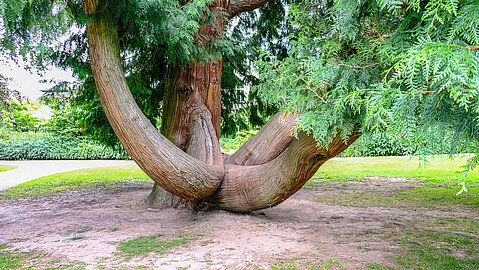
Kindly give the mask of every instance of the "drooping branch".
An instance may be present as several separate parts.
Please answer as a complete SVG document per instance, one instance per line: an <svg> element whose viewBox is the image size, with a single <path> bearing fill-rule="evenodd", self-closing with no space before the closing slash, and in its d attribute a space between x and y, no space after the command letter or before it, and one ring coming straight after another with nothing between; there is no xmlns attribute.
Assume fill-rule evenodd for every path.
<svg viewBox="0 0 479 270"><path fill-rule="evenodd" d="M224 175L222 166L211 166L197 160L181 150L159 133L141 111L135 102L128 87L120 60L119 39L116 30L103 20L94 17L87 25L87 33L92 71L103 108L112 127L125 149L140 167L144 171L157 183L166 190L182 198L189 200L195 200L203 198L215 191L222 181ZM97 0L84 0L84 6L87 14L93 14L97 6Z"/></svg>
<svg viewBox="0 0 479 270"><path fill-rule="evenodd" d="M300 189L314 174L321 165L329 159L340 153L350 145L358 138L360 134L354 133L350 135L347 142L344 142L339 135L335 136L327 148L318 148L316 142L312 137L300 132L297 139L294 139L290 146L275 159L263 165L249 166L225 165L225 179L219 189L211 196L206 199L205 203L213 205L221 209L233 211L244 212L271 207L280 203Z"/></svg>
<svg viewBox="0 0 479 270"><path fill-rule="evenodd" d="M229 5L228 12L228 13L231 19L232 18L243 12L245 12L253 10L260 7L271 0L231 0Z"/></svg>
<svg viewBox="0 0 479 270"><path fill-rule="evenodd" d="M297 117L296 115L279 112L268 121L256 135L251 138L239 149L231 156L230 156L225 159L225 163L235 165L251 166L263 164L272 160L275 158L289 146L293 139L292 133Z"/></svg>

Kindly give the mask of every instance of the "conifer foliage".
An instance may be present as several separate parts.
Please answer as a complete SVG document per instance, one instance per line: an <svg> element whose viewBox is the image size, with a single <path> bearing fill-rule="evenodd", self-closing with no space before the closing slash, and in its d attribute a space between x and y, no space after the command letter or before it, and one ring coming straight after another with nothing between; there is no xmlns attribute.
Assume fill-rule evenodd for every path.
<svg viewBox="0 0 479 270"><path fill-rule="evenodd" d="M464 141L478 139L479 86L479 0L458 1L440 1L338 0L334 1L303 1L291 4L289 20L294 29L290 36L289 57L281 61L275 61L266 53L258 63L262 83L256 87L264 99L275 103L284 110L300 114L298 129L310 131L320 144L327 144L335 134L345 135L358 129L363 133L388 130L398 138L420 145L418 154L428 154L426 142L430 136L450 137L451 153ZM469 162L465 172L474 167L477 162L477 156ZM452 131L454 136L445 135Z"/></svg>

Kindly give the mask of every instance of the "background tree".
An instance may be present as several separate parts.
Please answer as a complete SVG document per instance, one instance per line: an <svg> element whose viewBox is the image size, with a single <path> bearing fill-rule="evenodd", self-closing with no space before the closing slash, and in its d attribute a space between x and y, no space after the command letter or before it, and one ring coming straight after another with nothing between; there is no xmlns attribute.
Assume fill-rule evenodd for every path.
<svg viewBox="0 0 479 270"><path fill-rule="evenodd" d="M229 1L187 2L151 1L84 1L84 10L81 2L70 1L65 5L49 1L19 2L2 1L3 18L9 34L3 42L5 48L31 48L32 33L48 33L45 38L62 32L52 30L59 17L87 26L89 58L83 53L84 63L90 63L102 106L114 130L125 148L147 174L168 191L201 207L216 207L237 211L247 211L276 205L298 190L326 160L342 151L363 132L387 129L401 131L405 138L421 138L432 132L441 132L444 126L450 126L460 137L475 138L475 122L477 83L476 1L407 1L403 3L384 1L304 1L293 4L287 10L288 23L275 27L289 34L288 39L273 37L272 44L285 43L279 54L266 45L262 61L257 61L261 84L256 88L261 98L291 114L278 114L255 136L231 157L222 155L217 141L220 134L221 84L224 55L232 54L230 40L224 35L227 22L242 12L260 7L269 1ZM136 62L154 75L156 54L135 60L147 48L165 52L161 71L163 80L152 80L147 87L158 86L162 91L162 132L175 146L159 134L135 103L129 89L129 76L134 74ZM467 132L454 127L460 119L466 119ZM39 55L47 51L42 45L31 59L43 59ZM179 202L172 197L163 204L174 205ZM296 138L289 136L294 125Z"/></svg>

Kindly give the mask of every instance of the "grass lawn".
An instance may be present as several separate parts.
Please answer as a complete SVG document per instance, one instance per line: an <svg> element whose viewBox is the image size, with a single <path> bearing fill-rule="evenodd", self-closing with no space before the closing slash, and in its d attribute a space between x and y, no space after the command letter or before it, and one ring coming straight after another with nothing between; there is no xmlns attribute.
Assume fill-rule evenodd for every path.
<svg viewBox="0 0 479 270"><path fill-rule="evenodd" d="M379 192L363 191L359 190L349 193L332 194L319 197L318 200L349 206L358 206L362 207L371 206L410 208L418 207L435 208L449 208L453 206L479 207L479 174L477 170L470 172L467 185L469 191L456 196L457 192L461 189L458 183L462 174L458 173L469 157L462 155L452 160L445 156L438 156L430 157L427 164L419 162L418 158L400 157L385 158L381 157L363 158L346 158L330 160L323 165L313 178L312 183L318 180L336 182L340 181L361 182L363 177L375 176L413 178L421 180L416 188L404 188L392 194L384 194Z"/></svg>
<svg viewBox="0 0 479 270"><path fill-rule="evenodd" d="M0 165L0 172L11 170L17 168L17 166L5 165Z"/></svg>
<svg viewBox="0 0 479 270"><path fill-rule="evenodd" d="M128 166L121 166L94 168L77 170L55 174L39 178L16 186L0 192L0 199L15 199L27 197L38 197L52 195L58 192L70 189L94 187L98 186L115 187L133 182L142 181L152 181L137 165L130 165Z"/></svg>
<svg viewBox="0 0 479 270"><path fill-rule="evenodd" d="M421 161L416 157L379 157L357 158L340 158L331 160L322 165L314 178L327 178L335 180L341 179L360 178L360 177L373 176L400 177L424 179L424 182L435 184L456 182L462 174L456 172L463 170L461 166L465 165L467 161L471 156L469 155L459 155L452 160L447 156L432 156L427 158L427 164ZM479 181L479 171L475 170L469 173L469 180L475 181Z"/></svg>
<svg viewBox="0 0 479 270"><path fill-rule="evenodd" d="M417 158L400 157L386 158L344 158L331 160L322 166L307 186L329 191L318 195L317 200L325 202L353 207L364 207L377 206L401 210L390 218L405 224L417 226L427 229L420 230L409 227L384 227L376 232L393 245L401 248L391 256L397 263L394 267L372 263L367 266L371 269L479 269L479 238L437 232L441 230L461 232L479 235L479 171L470 172L468 184L469 191L456 196L460 188L457 183L461 174L457 173L467 160L468 156L460 156L452 160L445 156L430 157L427 164L420 163ZM108 187L116 187L139 181L152 181L135 165L86 169L56 174L36 179L0 192L0 199L12 199L26 197L37 197L51 195L69 189L103 186ZM146 235L119 243L118 250L126 260L136 256L145 256L152 251L159 254L172 247L185 244L192 238L181 235L177 237L166 237L160 234ZM0 243L0 269L16 268L24 262L30 260L34 255L10 249L7 244ZM281 264L273 264L270 269L333 269L340 268L341 263L334 258L317 268L299 264L294 260ZM416 179L410 181L413 185L401 186L401 182L389 183L388 179L393 177ZM386 177L381 184L373 185L363 178L370 176L381 176ZM429 209L439 210L440 215L428 214ZM81 269L82 265L75 265L73 269ZM408 212L407 216L399 216L403 212ZM379 186L387 181L389 186ZM464 209L473 214L463 214Z"/></svg>

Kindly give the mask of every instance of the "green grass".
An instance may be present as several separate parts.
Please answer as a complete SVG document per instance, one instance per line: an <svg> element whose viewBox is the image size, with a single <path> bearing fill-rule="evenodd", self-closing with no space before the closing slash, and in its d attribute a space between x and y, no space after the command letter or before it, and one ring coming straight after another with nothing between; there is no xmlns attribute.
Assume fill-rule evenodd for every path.
<svg viewBox="0 0 479 270"><path fill-rule="evenodd" d="M188 243L186 242L191 239L185 235L179 235L178 238L170 239L164 239L161 233L151 235L147 236L140 236L134 239L129 240L124 242L121 242L117 248L126 259L130 259L135 256L146 255L151 252L159 253L160 254L164 254L168 248Z"/></svg>
<svg viewBox="0 0 479 270"><path fill-rule="evenodd" d="M269 269L272 270L312 270L335 269L344 269L342 265L341 261L334 257L329 258L325 261L321 260L321 263L314 263L310 261L304 259L300 257L295 257L285 261L273 263ZM256 269L262 269L261 267Z"/></svg>
<svg viewBox="0 0 479 270"><path fill-rule="evenodd" d="M5 165L0 165L0 172L11 170L16 168L19 166Z"/></svg>
<svg viewBox="0 0 479 270"><path fill-rule="evenodd" d="M394 256L397 266L391 267L373 263L368 264L368 268L373 269L424 269L439 270L462 269L479 269L479 252L478 248L479 244L479 240L452 234L445 234L436 232L426 231L404 230L406 231L397 231L391 236L392 240L404 247L403 248L400 255Z"/></svg>
<svg viewBox="0 0 479 270"><path fill-rule="evenodd" d="M457 181L461 175L457 171L463 170L459 168L465 164L470 155L459 155L452 160L445 156L436 156L428 157L428 161L425 165L416 157L386 157L350 158L344 158L331 160L322 165L314 178L327 178L333 180L340 180L348 178L358 178L370 176L376 176L399 177L424 179L425 182L432 184L448 183ZM479 170L474 170L469 175L469 179L473 181L479 181Z"/></svg>
<svg viewBox="0 0 479 270"><path fill-rule="evenodd" d="M479 259L477 247L479 245L479 241L466 237L454 235L446 235L442 233L434 232L409 232L409 236L404 236L400 239L403 244L409 248L407 254L402 255L397 258L397 263L407 269L479 269ZM456 256L457 252L463 256Z"/></svg>
<svg viewBox="0 0 479 270"><path fill-rule="evenodd" d="M337 190L349 187L355 192L340 192L320 196L317 200L342 205L364 207L374 206L385 207L408 208L422 207L431 208L451 208L452 206L479 207L479 171L473 171L469 174L468 191L456 196L460 188L457 183L461 174L457 172L470 156L463 155L451 160L446 156L437 156L431 157L426 165L420 163L418 158L399 157L387 158L348 158L331 160L324 164L314 178L325 179L320 182L322 189ZM413 188L402 188L398 182L398 190L392 193L365 191L355 189L355 182L359 183L363 178L369 176L398 177L421 179L418 186ZM305 188L313 188L318 185L317 180L308 182ZM344 186L345 181L353 181Z"/></svg>
<svg viewBox="0 0 479 270"><path fill-rule="evenodd" d="M449 209L454 206L479 207L479 187L470 187L468 192L458 195L455 193L460 189L457 187L435 187L421 186L416 188L404 190L394 194L384 194L373 192L362 192L340 193L324 195L319 196L317 200L345 206L368 207L384 207L407 208L415 208L419 207L445 209Z"/></svg>
<svg viewBox="0 0 479 270"><path fill-rule="evenodd" d="M37 197L53 195L61 191L72 189L102 186L109 187L116 187L138 181L152 181L137 165L130 165L128 166L122 166L108 167L84 169L55 174L39 178L19 185L0 192L0 199L15 199L29 197Z"/></svg>
<svg viewBox="0 0 479 270"><path fill-rule="evenodd" d="M479 205L479 171L474 171L470 173L467 185L469 191L456 196L460 188L457 183L461 174L457 173L466 162L470 156L464 155L451 160L445 156L430 157L426 165L420 164L418 158L399 157L387 158L347 158L328 161L315 176L316 180L308 184L309 188L320 188L329 192L320 196L317 200L343 205L361 207L379 206L391 208L414 209L421 207L436 209L447 210L469 207L476 210ZM394 227L382 231L384 239L401 247L393 258L397 266L387 266L374 263L367 264L370 269L479 269L479 239L462 236L451 233L440 233L433 230L460 231L479 235L479 221L476 216L461 216L452 212L443 212L454 216L418 216L411 220L401 222L419 227L424 229L418 230L407 227ZM401 182L385 185L380 182L368 182L364 178L369 176L382 176L387 178L394 177L412 178L419 179L415 186L413 181L401 187ZM377 184L372 187L371 183Z"/></svg>
<svg viewBox="0 0 479 270"><path fill-rule="evenodd" d="M23 262L23 257L20 255L8 250L6 250L9 246L5 244L0 243L0 269L17 269L21 267Z"/></svg>
<svg viewBox="0 0 479 270"><path fill-rule="evenodd" d="M36 250L26 252L18 250L19 249L12 250L9 245L0 243L0 269L4 270L11 269L30 269L32 270L37 269L52 270L56 269L75 270L81 270L85 269L85 263L79 262L67 262L63 260L52 260L48 261L48 254L40 252Z"/></svg>

